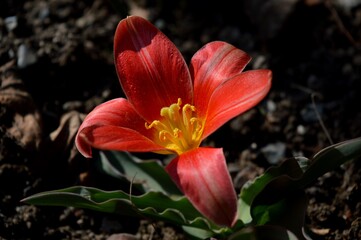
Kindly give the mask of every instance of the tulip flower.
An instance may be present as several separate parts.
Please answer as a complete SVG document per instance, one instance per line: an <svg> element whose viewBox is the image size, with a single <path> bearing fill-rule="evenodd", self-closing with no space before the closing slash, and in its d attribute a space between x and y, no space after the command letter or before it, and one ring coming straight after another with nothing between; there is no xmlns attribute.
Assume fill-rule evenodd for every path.
<svg viewBox="0 0 361 240"><path fill-rule="evenodd" d="M148 21L138 16L131 16L119 21L114 38L114 57L117 74L126 98L117 98L101 104L88 114L80 127L76 137L76 146L85 157L92 158L92 148L133 152L153 152L163 154L175 154L174 159L166 166L166 170L178 187L195 207L208 219L221 226L233 226L237 217L237 198L222 149L201 146L202 141L229 120L255 106L267 95L271 85L271 71L266 69L242 71L252 58L243 51L225 42L215 41L207 44L192 57L189 67L175 45L158 29Z"/></svg>

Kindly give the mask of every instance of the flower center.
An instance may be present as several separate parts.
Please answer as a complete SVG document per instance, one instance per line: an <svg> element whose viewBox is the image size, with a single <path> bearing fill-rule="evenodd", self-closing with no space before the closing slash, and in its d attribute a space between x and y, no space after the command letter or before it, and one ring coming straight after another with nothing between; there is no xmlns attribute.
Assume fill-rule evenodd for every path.
<svg viewBox="0 0 361 240"><path fill-rule="evenodd" d="M180 154L192 149L197 148L200 144L203 131L204 125L202 120L196 116L196 108L190 104L186 104L181 108L182 102L180 98L178 98L178 102L170 105L169 107L163 107L160 112L161 120L154 120L151 124L145 123L145 127L148 129L154 128L158 135L155 139L156 143L170 150Z"/></svg>

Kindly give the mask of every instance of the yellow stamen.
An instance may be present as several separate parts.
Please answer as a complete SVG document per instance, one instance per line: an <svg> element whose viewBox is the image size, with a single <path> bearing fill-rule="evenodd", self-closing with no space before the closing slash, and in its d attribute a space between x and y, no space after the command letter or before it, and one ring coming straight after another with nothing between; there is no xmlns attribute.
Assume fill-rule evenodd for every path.
<svg viewBox="0 0 361 240"><path fill-rule="evenodd" d="M176 103L172 104L168 107L163 107L160 111L160 120L155 120L149 124L146 121L145 125L146 129L155 129L156 133L155 142L164 147L178 154L180 154L192 149L197 148L200 144L204 127L204 121L196 116L196 108L190 104L186 104L181 108L182 102L180 97Z"/></svg>

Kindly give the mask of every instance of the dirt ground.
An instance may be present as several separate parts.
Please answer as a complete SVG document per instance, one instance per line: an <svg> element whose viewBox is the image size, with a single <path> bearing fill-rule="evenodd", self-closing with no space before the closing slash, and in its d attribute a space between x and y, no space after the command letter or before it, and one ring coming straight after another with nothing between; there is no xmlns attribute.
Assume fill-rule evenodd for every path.
<svg viewBox="0 0 361 240"><path fill-rule="evenodd" d="M361 1L357 0L260 0L224 1L110 0L1 0L0 8L0 239L124 239L185 239L182 231L175 226L143 219L111 215L82 209L58 207L41 207L24 204L19 201L25 197L43 191L79 185L95 186L105 190L117 190L118 186L96 172L90 161L82 157L74 147L74 136L84 116L99 103L122 95L113 64L112 48L114 31L119 20L131 14L140 15L147 18L165 33L180 49L187 61L204 44L214 40L226 41L247 52L253 57L248 69L268 68L273 71L273 85L269 94L258 106L232 120L207 139L207 143L223 148L236 188L240 188L244 182L261 174L269 167L294 156L310 157L321 149L334 143L361 136ZM309 202L304 226L312 239L342 240L361 239L361 161L354 161L324 175L306 189Z"/></svg>

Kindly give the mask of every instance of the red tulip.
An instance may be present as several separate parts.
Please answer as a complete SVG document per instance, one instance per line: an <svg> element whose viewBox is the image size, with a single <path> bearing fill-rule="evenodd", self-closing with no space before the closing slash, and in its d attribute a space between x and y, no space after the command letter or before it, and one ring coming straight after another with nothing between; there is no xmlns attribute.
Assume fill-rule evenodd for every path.
<svg viewBox="0 0 361 240"><path fill-rule="evenodd" d="M86 157L92 157L91 148L136 152L152 152L177 155L166 168L171 177L195 207L205 216L218 225L231 226L235 223L237 215L237 197L226 164L222 149L200 147L201 141L229 120L253 107L265 97L271 87L271 70L251 70L242 72L251 58L244 52L225 42L217 41L207 44L194 55L188 68L182 55L173 43L153 25L141 17L131 16L119 22L114 39L114 52L116 68L120 83L127 98L119 98L103 103L90 112L80 127L76 139L77 148Z"/></svg>

